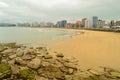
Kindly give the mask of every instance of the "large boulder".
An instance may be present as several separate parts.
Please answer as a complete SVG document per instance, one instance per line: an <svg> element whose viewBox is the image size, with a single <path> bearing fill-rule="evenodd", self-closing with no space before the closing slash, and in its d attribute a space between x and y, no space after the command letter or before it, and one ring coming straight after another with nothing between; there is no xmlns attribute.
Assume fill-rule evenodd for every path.
<svg viewBox="0 0 120 80"><path fill-rule="evenodd" d="M77 66L75 64L71 63L64 62L66 63L63 63L65 67L75 69L77 69Z"/></svg>
<svg viewBox="0 0 120 80"><path fill-rule="evenodd" d="M64 64L65 63L69 63L71 61L69 59L65 58L59 58L59 56L56 60L61 63Z"/></svg>
<svg viewBox="0 0 120 80"><path fill-rule="evenodd" d="M24 51L20 50L22 51L17 52L17 56L20 57L22 57L24 55Z"/></svg>
<svg viewBox="0 0 120 80"><path fill-rule="evenodd" d="M11 60L17 57L17 55L15 54L11 55L9 57L10 61Z"/></svg>
<svg viewBox="0 0 120 80"><path fill-rule="evenodd" d="M46 48L44 47L37 47L35 53L38 55L42 55L43 56L48 54L48 52Z"/></svg>
<svg viewBox="0 0 120 80"><path fill-rule="evenodd" d="M2 80L4 78L9 78L11 75L12 71L11 70L11 66L8 64L2 64L4 63L0 64L0 80Z"/></svg>
<svg viewBox="0 0 120 80"><path fill-rule="evenodd" d="M36 53L34 51L36 50L32 49L28 49L24 50L24 55L36 55Z"/></svg>
<svg viewBox="0 0 120 80"><path fill-rule="evenodd" d="M30 69L25 69L20 71L19 70L18 77L19 78L23 80L36 80L34 72Z"/></svg>
<svg viewBox="0 0 120 80"><path fill-rule="evenodd" d="M41 60L37 58L34 59L27 64L28 67L34 69L38 69L41 65Z"/></svg>
<svg viewBox="0 0 120 80"><path fill-rule="evenodd" d="M35 58L36 56L36 54L35 54L33 49L29 49L24 51L24 56L23 54L22 59L26 60L30 60Z"/></svg>
<svg viewBox="0 0 120 80"><path fill-rule="evenodd" d="M11 65L12 74L14 75L18 74L19 70L20 70L18 65Z"/></svg>
<svg viewBox="0 0 120 80"><path fill-rule="evenodd" d="M8 60L4 59L3 60L2 58L1 63L7 64L8 62Z"/></svg>
<svg viewBox="0 0 120 80"><path fill-rule="evenodd" d="M6 55L10 56L15 54L16 53L16 49L8 49L6 50L5 50L1 53L4 55Z"/></svg>
<svg viewBox="0 0 120 80"><path fill-rule="evenodd" d="M30 60L35 58L37 56L28 54L21 57L23 58L21 59L26 60Z"/></svg>
<svg viewBox="0 0 120 80"><path fill-rule="evenodd" d="M104 68L100 67L93 67L95 68L88 69L88 72L92 74L97 76L102 75L106 74L105 73Z"/></svg>
<svg viewBox="0 0 120 80"><path fill-rule="evenodd" d="M27 65L27 61L24 60L18 57L18 58L15 59L15 64L22 66L26 66Z"/></svg>
<svg viewBox="0 0 120 80"><path fill-rule="evenodd" d="M59 68L51 65L43 67L42 67L38 70L38 74L42 77L44 77L50 79L54 79L55 78L59 80L64 80L65 79L65 75L62 71L61 72Z"/></svg>
<svg viewBox="0 0 120 80"><path fill-rule="evenodd" d="M7 49L8 48L6 48L2 46L0 46L0 52L2 52Z"/></svg>
<svg viewBox="0 0 120 80"><path fill-rule="evenodd" d="M73 80L88 80L86 79L90 77L90 75L86 73L88 72L78 72L80 71L76 72L73 76ZM91 79L90 78L90 80L91 80Z"/></svg>
<svg viewBox="0 0 120 80"><path fill-rule="evenodd" d="M43 57L46 59L52 59L53 58L52 55L48 54Z"/></svg>
<svg viewBox="0 0 120 80"><path fill-rule="evenodd" d="M118 71L112 71L114 72L110 72L112 78L116 78L120 79L120 72Z"/></svg>
<svg viewBox="0 0 120 80"><path fill-rule="evenodd" d="M63 58L65 56L61 53L59 53L55 56Z"/></svg>

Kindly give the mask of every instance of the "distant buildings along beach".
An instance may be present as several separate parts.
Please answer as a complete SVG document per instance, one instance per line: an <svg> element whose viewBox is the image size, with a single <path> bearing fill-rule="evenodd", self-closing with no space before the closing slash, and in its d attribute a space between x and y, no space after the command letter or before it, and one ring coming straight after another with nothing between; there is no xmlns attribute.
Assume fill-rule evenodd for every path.
<svg viewBox="0 0 120 80"><path fill-rule="evenodd" d="M100 17L97 16L93 16L92 19L84 18L74 21L76 22L72 22L65 20L60 20L55 22L57 23L49 22L40 22L36 21L29 23L30 22L16 23L0 23L0 26L13 26L28 27L45 27L52 28L50 27L61 28L69 28L78 29L82 28L89 29L109 29L120 28L120 20L114 21L116 20L112 20L108 22L104 20L98 18Z"/></svg>

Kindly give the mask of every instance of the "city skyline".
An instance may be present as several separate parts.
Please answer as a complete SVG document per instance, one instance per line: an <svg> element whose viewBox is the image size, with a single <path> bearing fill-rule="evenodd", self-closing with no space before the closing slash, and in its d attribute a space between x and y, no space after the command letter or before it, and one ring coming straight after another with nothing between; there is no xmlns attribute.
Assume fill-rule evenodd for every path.
<svg viewBox="0 0 120 80"><path fill-rule="evenodd" d="M95 16L99 16L99 17L108 21L109 20L118 20L120 19L119 12L120 14L119 3L120 1L118 0L114 0L114 3L113 0L33 0L23 0L25 1L17 0L12 1L8 0L1 0L0 3L0 22L13 22L11 23L20 22L30 22L37 21L54 22L65 19L71 22L78 20L86 17L90 19L91 17L95 15Z"/></svg>

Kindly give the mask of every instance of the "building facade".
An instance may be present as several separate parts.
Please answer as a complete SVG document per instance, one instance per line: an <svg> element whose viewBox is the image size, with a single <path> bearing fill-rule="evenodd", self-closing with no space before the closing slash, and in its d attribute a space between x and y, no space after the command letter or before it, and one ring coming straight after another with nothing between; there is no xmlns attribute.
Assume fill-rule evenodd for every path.
<svg viewBox="0 0 120 80"><path fill-rule="evenodd" d="M97 27L98 28L103 28L105 25L105 21L101 20L98 20Z"/></svg>
<svg viewBox="0 0 120 80"><path fill-rule="evenodd" d="M98 17L97 16L93 16L92 25L93 28L97 28L98 21Z"/></svg>
<svg viewBox="0 0 120 80"><path fill-rule="evenodd" d="M90 22L87 18L83 18L85 19L82 19L82 27L85 28L89 28L90 26Z"/></svg>
<svg viewBox="0 0 120 80"><path fill-rule="evenodd" d="M79 20L77 21L76 22L76 28L80 28L81 26L81 21Z"/></svg>
<svg viewBox="0 0 120 80"><path fill-rule="evenodd" d="M120 21L116 21L116 26L120 26Z"/></svg>
<svg viewBox="0 0 120 80"><path fill-rule="evenodd" d="M57 27L65 28L67 23L67 20L61 20L63 21L58 21L56 25L57 25Z"/></svg>

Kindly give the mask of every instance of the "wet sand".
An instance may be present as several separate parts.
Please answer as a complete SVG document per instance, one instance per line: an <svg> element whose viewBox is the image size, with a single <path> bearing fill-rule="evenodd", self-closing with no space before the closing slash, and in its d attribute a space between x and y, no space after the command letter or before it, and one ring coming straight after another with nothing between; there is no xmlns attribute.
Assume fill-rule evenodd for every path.
<svg viewBox="0 0 120 80"><path fill-rule="evenodd" d="M98 66L102 66L114 68L120 69L120 33L108 32L95 31L83 30L71 30L74 31L81 31L85 33L83 34L79 34L71 37L71 39L67 40L61 41L53 45L50 50L52 52L60 52L64 54L66 56L70 57L74 57L79 60L79 63L80 67L85 68L95 67Z"/></svg>

